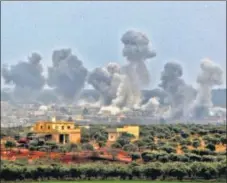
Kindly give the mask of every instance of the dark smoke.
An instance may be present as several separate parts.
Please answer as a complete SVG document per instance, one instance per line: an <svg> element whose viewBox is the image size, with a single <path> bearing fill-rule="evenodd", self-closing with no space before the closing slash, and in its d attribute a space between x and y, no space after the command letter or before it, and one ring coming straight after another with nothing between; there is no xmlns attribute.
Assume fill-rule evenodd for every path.
<svg viewBox="0 0 227 183"><path fill-rule="evenodd" d="M95 90L97 90L99 92L101 99L101 103L104 105L110 105L113 98L114 98L113 94L114 95L111 91L111 86L112 78L108 71L103 68L96 68L90 73L88 77L88 81L87 82L93 86ZM115 94L116 96L116 93Z"/></svg>
<svg viewBox="0 0 227 183"><path fill-rule="evenodd" d="M83 65L82 61L77 58L77 56L73 55L71 51L71 49L61 49L59 50L55 50L52 55L52 67L48 67L48 77L47 82L49 86L55 89L58 94L66 100L71 101L80 94L81 90L83 89L88 71L87 70Z"/></svg>
<svg viewBox="0 0 227 183"><path fill-rule="evenodd" d="M2 76L6 84L12 84L15 86L14 89L14 98L21 99L26 99L28 100L34 97L33 94L37 94L37 92L41 91L45 84L45 80L43 74L42 76L43 69L41 63L40 65L41 57L38 53L32 53L31 57L28 57L28 62L21 61L15 65L10 66L10 68L8 68L4 66L2 69Z"/></svg>
<svg viewBox="0 0 227 183"><path fill-rule="evenodd" d="M161 84L159 85L168 95L168 99L171 106L171 117L173 118L180 117L184 115L187 113L190 102L192 101L195 96L195 91L192 87L187 85L182 78L181 78L183 74L183 70L180 64L172 62L169 62L165 64L164 69L161 75Z"/></svg>
<svg viewBox="0 0 227 183"><path fill-rule="evenodd" d="M123 52L123 56L125 56L129 62L131 64L136 66L135 71L138 76L139 83L137 83L141 86L145 86L148 85L150 81L149 76L149 72L144 62L146 60L156 56L156 53L153 51L151 51L149 46L150 42L147 36L144 34L143 33L131 30L129 30L122 36L121 40L124 45Z"/></svg>
<svg viewBox="0 0 227 183"><path fill-rule="evenodd" d="M116 73L119 73L119 69L120 69L117 64L113 63L109 63L106 68L97 68L95 69L89 74L88 79L88 83L92 85L96 91L97 90L99 93L101 98L100 99L102 104L106 106L109 105L111 105L113 99L116 98L117 91L120 81L117 76Z"/></svg>

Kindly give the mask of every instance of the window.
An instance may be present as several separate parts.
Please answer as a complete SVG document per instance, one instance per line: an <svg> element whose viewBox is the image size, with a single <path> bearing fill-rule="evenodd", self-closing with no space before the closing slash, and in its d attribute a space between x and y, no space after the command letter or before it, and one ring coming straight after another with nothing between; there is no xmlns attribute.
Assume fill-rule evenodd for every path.
<svg viewBox="0 0 227 183"><path fill-rule="evenodd" d="M64 126L62 126L62 130L64 130Z"/></svg>
<svg viewBox="0 0 227 183"><path fill-rule="evenodd" d="M48 130L50 130L50 126L48 126Z"/></svg>
<svg viewBox="0 0 227 183"><path fill-rule="evenodd" d="M69 129L70 129L70 126L66 127Z"/></svg>
<svg viewBox="0 0 227 183"><path fill-rule="evenodd" d="M43 129L43 126L40 126L40 129Z"/></svg>

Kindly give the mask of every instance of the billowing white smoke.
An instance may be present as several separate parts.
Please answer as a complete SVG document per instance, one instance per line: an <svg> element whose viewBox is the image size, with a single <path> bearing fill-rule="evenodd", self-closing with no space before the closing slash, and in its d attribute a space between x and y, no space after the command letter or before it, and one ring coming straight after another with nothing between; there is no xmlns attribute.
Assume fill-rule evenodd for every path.
<svg viewBox="0 0 227 183"><path fill-rule="evenodd" d="M124 45L123 52L123 57L124 55L127 59L128 63L123 69L124 73L127 77L126 81L128 82L127 84L130 89L131 93L131 100L132 106L129 107L137 107L140 105L141 101L141 95L140 91L142 87L146 86L150 83L150 79L149 72L145 64L145 61L156 56L156 53L150 49L150 42L148 38L145 34L133 30L129 30L122 36L121 40Z"/></svg>
<svg viewBox="0 0 227 183"><path fill-rule="evenodd" d="M220 66L215 63L209 59L208 60L207 58L202 60L200 65L201 71L197 78L197 84L199 85L197 94L196 99L193 104L192 107L193 116L195 117L207 115L209 112L209 108L211 108L213 104L212 105L211 92L213 87L217 85L221 85L223 81L223 72Z"/></svg>
<svg viewBox="0 0 227 183"><path fill-rule="evenodd" d="M100 101L95 101L95 99L91 97L90 98L82 99L81 99L77 101L77 105L81 107L97 107L97 108L101 106Z"/></svg>
<svg viewBox="0 0 227 183"><path fill-rule="evenodd" d="M156 53L150 50L149 44L149 40L146 35L140 32L129 30L122 36L121 40L124 45L123 52L123 56L127 58L128 64L121 68L117 65L113 63L108 64L107 69L108 72L111 76L111 81L107 82L108 87L108 91L111 91L110 97L111 101L109 104L108 109L111 111L116 111L127 110L140 107L141 101L141 89L149 84L150 80L149 76L149 72L145 64L146 60L156 56ZM104 93L110 93L106 92Z"/></svg>
<svg viewBox="0 0 227 183"><path fill-rule="evenodd" d="M153 97L149 99L149 101L145 104L141 106L141 109L144 110L152 111L153 113L157 113L159 108L160 102L159 104L159 100L155 97Z"/></svg>

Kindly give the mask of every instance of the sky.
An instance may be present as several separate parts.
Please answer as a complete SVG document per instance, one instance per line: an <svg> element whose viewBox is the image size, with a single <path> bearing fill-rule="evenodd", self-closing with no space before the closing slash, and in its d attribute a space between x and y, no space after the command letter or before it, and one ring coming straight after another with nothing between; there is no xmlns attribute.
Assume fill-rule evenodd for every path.
<svg viewBox="0 0 227 183"><path fill-rule="evenodd" d="M14 64L21 60L26 60L31 53L36 51L42 55L42 63L46 69L51 63L51 57L53 49L64 48L72 48L73 52L83 61L85 66L90 70L96 67L103 66L110 62L116 62L122 65L126 63L125 59L122 55L122 47L121 38L122 34L128 30L132 29L144 32L149 38L153 48L157 53L156 58L149 60L147 64L151 74L151 84L149 88L155 88L160 81L160 74L165 63L169 61L176 61L183 65L184 73L184 78L186 82L196 87L196 77L200 69L200 60L207 57L220 64L224 71L224 83L222 87L226 87L226 2L204 1L176 2L159 2L151 1L137 2L133 1L129 2L118 1L114 2L81 2L75 2L71 1L65 2L56 2L52 1L46 2L37 1L31 2L5 2L1 2L1 64L6 63L9 65Z"/></svg>

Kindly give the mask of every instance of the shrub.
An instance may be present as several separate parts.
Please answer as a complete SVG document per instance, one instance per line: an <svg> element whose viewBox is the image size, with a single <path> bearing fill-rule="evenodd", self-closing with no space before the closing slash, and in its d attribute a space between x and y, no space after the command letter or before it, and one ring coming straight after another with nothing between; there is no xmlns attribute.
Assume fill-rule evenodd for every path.
<svg viewBox="0 0 227 183"><path fill-rule="evenodd" d="M132 144L127 144L123 146L123 150L125 151L132 152L138 151L138 147L136 145Z"/></svg>
<svg viewBox="0 0 227 183"><path fill-rule="evenodd" d="M89 150L93 151L94 149L93 145L92 145L88 143L84 144L82 146L83 151L84 150Z"/></svg>
<svg viewBox="0 0 227 183"><path fill-rule="evenodd" d="M6 141L5 146L5 148L11 148L16 147L16 143L12 141Z"/></svg>
<svg viewBox="0 0 227 183"><path fill-rule="evenodd" d="M168 172L168 175L174 177L175 177L179 180L183 180L183 177L187 176L189 171L189 167L188 169L187 166L181 163L176 163L178 164L173 164L173 165Z"/></svg>
<svg viewBox="0 0 227 183"><path fill-rule="evenodd" d="M156 163L154 164L149 164L144 167L143 172L144 170L144 174L147 178L151 178L153 180L157 179L157 178L163 174L163 170L162 169L161 164Z"/></svg>
<svg viewBox="0 0 227 183"><path fill-rule="evenodd" d="M186 139L187 138L191 135L185 132L181 132L181 137Z"/></svg>
<svg viewBox="0 0 227 183"><path fill-rule="evenodd" d="M176 150L176 149L170 146L164 145L166 146L161 147L160 150L166 151L168 153L173 153L174 152L175 154Z"/></svg>
<svg viewBox="0 0 227 183"><path fill-rule="evenodd" d="M144 153L141 154L141 156L144 162L148 162L155 161L157 157L157 154L144 152Z"/></svg>
<svg viewBox="0 0 227 183"><path fill-rule="evenodd" d="M223 144L227 144L227 138L224 136L223 136L220 138L220 142Z"/></svg>
<svg viewBox="0 0 227 183"><path fill-rule="evenodd" d="M202 157L202 161L205 162L215 162L216 160L217 159L213 156L207 155L203 156Z"/></svg>
<svg viewBox="0 0 227 183"><path fill-rule="evenodd" d="M201 142L199 140L195 140L192 142L192 146L196 148L198 148L200 146Z"/></svg>
<svg viewBox="0 0 227 183"><path fill-rule="evenodd" d="M199 156L195 154L190 153L186 153L185 156L188 157L191 162L196 161L201 161L201 156Z"/></svg>
<svg viewBox="0 0 227 183"><path fill-rule="evenodd" d="M122 147L120 143L116 142L112 144L111 147L114 148L121 148Z"/></svg>
<svg viewBox="0 0 227 183"><path fill-rule="evenodd" d="M205 147L208 149L212 151L215 151L216 149L215 145L210 143Z"/></svg>
<svg viewBox="0 0 227 183"><path fill-rule="evenodd" d="M131 153L131 156L133 161L141 158L141 157L140 153Z"/></svg>

